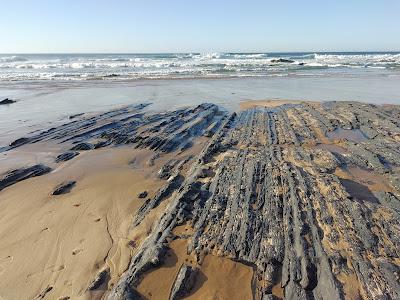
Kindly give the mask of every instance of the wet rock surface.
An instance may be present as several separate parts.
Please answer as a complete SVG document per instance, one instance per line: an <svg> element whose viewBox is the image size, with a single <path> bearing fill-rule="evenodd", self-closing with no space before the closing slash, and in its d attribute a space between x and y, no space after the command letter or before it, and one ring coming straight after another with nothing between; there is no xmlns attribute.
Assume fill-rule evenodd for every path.
<svg viewBox="0 0 400 300"><path fill-rule="evenodd" d="M21 181L34 177L43 175L50 172L51 168L48 167L40 164L29 167L13 170L6 173L2 175L0 175L0 191L7 187L12 185L20 181Z"/></svg>
<svg viewBox="0 0 400 300"><path fill-rule="evenodd" d="M90 291L92 291L98 289L103 285L105 284L109 276L109 270L107 269L103 269L105 270L100 271L89 285L87 289Z"/></svg>
<svg viewBox="0 0 400 300"><path fill-rule="evenodd" d="M192 267L185 264L183 264L180 269L175 279L171 292L169 299L171 300L175 300L182 299L190 293L195 283L196 278L196 274L197 270Z"/></svg>
<svg viewBox="0 0 400 300"><path fill-rule="evenodd" d="M7 98L4 99L0 101L0 105L6 105L15 103L17 101Z"/></svg>
<svg viewBox="0 0 400 300"><path fill-rule="evenodd" d="M144 192L139 193L138 198L146 198L148 194L147 191L142 191Z"/></svg>
<svg viewBox="0 0 400 300"><path fill-rule="evenodd" d="M201 257L207 254L226 257L253 268L254 278L252 285L255 299L278 299L274 291L275 286L282 287L285 299L399 299L400 199L400 108L396 106L379 106L354 102L287 104L272 108L262 107L249 109L238 113L228 114L211 103L162 113L145 113L146 105L132 106L91 117L85 117L11 144L10 148L40 141L52 140L77 146L85 143L107 147L123 145L154 150L154 161L167 152L182 151L193 146L193 142L200 137L208 141L186 173L182 172L183 161L168 160L156 175L166 183L155 196L146 200L133 218L131 227L139 226L151 211L168 199L168 204L146 238L137 248L126 271L108 293L108 299L136 299L138 295L137 287L149 271L159 268L163 263L169 243L174 236L173 229L183 224L190 226L193 232L187 239L187 252L198 258L196 263L201 265ZM193 280L192 273L197 266L184 264L178 272L170 293L170 299L177 299L188 292Z"/></svg>
<svg viewBox="0 0 400 300"><path fill-rule="evenodd" d="M163 251L173 228L183 223L190 224L194 230L187 251L200 256L206 253L228 257L253 267L257 279L254 294L255 299L278 299L272 292L272 287L277 284L283 287L286 299L341 299L347 297L362 297L367 299L398 298L399 288L395 279L399 274L398 260L400 243L398 210L399 190L394 184L380 192L375 192L359 178L350 178L364 189L350 193L336 173L339 169L345 174L351 168L359 168L393 181L399 177L400 155L398 145L399 121L394 112L364 104L340 103L286 105L276 108L256 108L226 117L199 156L184 181L175 188L176 195L150 235L133 258L129 268L109 295L109 299L124 299L124 294L136 289L142 275L152 262L162 260ZM360 129L375 133L357 143L345 137L329 139L327 133L339 128ZM343 153L318 149L318 144L341 145ZM140 219L153 208L152 199L139 213ZM169 176L169 165L159 172L161 179ZM370 201L371 197L386 200ZM137 216L132 225L138 225ZM175 283L172 292L179 285Z"/></svg>
<svg viewBox="0 0 400 300"><path fill-rule="evenodd" d="M70 160L76 156L79 155L79 152L73 151L67 151L57 156L55 161L57 162L57 163L66 161Z"/></svg>
<svg viewBox="0 0 400 300"><path fill-rule="evenodd" d="M85 151L94 149L94 145L93 145L89 143L79 143L70 149L73 151Z"/></svg>
<svg viewBox="0 0 400 300"><path fill-rule="evenodd" d="M69 193L76 184L76 181L68 181L63 183L62 183L58 186L56 188L53 192L52 195L60 195L64 194Z"/></svg>

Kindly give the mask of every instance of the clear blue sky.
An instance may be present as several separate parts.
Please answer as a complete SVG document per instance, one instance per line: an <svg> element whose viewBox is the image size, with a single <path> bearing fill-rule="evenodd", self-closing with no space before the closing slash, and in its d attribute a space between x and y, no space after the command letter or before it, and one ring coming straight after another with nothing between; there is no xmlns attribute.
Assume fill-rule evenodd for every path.
<svg viewBox="0 0 400 300"><path fill-rule="evenodd" d="M320 0L286 1L250 0L244 1L192 0L107 0L0 0L0 53L71 52L176 52L197 51L202 52L225 51L251 52L264 51L283 51L400 50L400 0Z"/></svg>

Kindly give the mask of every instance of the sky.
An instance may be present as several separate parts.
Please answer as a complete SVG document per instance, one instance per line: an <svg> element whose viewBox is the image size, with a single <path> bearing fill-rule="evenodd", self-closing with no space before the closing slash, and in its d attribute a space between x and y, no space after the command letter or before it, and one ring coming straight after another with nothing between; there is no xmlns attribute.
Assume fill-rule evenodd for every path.
<svg viewBox="0 0 400 300"><path fill-rule="evenodd" d="M400 51L400 0L294 0L290 1L248 0L244 1L192 0L66 0L0 0L1 15L0 20L0 53L91 53L95 52L106 53L213 52L258 52L329 51Z"/></svg>

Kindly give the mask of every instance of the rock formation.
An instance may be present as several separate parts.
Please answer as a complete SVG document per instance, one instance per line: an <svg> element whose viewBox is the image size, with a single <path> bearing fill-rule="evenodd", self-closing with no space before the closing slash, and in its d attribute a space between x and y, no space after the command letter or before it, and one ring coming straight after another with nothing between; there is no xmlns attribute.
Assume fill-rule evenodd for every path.
<svg viewBox="0 0 400 300"><path fill-rule="evenodd" d="M178 299L189 293L196 278L195 270L206 254L225 257L252 267L254 272L253 291L255 299L274 299L273 286L278 284L283 288L285 299L399 299L400 253L400 108L396 106L378 106L353 102L304 103L288 104L273 108L258 107L230 114L211 104L165 112L149 114L143 111L146 105L135 106L116 110L93 117L80 119L11 144L10 148L37 141L50 140L75 144L75 150L81 150L81 143L106 146L124 144L153 150L155 160L166 152L184 151L198 138L208 139L208 143L196 158L189 171L183 174L180 161L169 161L159 171L159 177L167 181L153 198L146 200L132 220L132 227L138 226L152 210L168 199L168 206L132 258L129 267L107 294L108 299L136 299L138 295L137 287L146 274L162 265L171 240L177 238L172 229L184 224L192 228L193 233L188 237L187 253L193 254L197 259L195 263L182 266L171 289L170 299Z"/></svg>

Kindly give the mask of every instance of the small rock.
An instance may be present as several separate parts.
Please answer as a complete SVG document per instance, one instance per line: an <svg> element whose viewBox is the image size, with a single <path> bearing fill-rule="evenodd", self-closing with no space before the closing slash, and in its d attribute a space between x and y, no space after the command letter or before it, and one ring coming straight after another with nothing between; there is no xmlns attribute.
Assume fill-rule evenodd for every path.
<svg viewBox="0 0 400 300"><path fill-rule="evenodd" d="M18 182L29 178L43 175L50 172L51 168L48 167L41 164L40 164L29 167L20 169L13 170L6 173L2 176L0 176L0 191L9 186L14 184Z"/></svg>
<svg viewBox="0 0 400 300"><path fill-rule="evenodd" d="M71 148L71 150L83 150L83 151L87 150L91 150L95 147L93 145L89 143L83 142L84 143L80 143Z"/></svg>
<svg viewBox="0 0 400 300"><path fill-rule="evenodd" d="M293 63L294 61L289 59L281 58L277 59L274 59L270 61L273 63Z"/></svg>
<svg viewBox="0 0 400 300"><path fill-rule="evenodd" d="M59 195L69 193L74 186L75 186L76 182L77 181L69 181L61 184L53 191L52 195Z"/></svg>
<svg viewBox="0 0 400 300"><path fill-rule="evenodd" d="M111 142L109 141L100 141L94 145L94 149L96 149L108 146Z"/></svg>
<svg viewBox="0 0 400 300"><path fill-rule="evenodd" d="M31 139L30 138L22 137L24 138L20 138L14 141L9 144L10 147L17 147L30 142Z"/></svg>
<svg viewBox="0 0 400 300"><path fill-rule="evenodd" d="M81 116L85 113L80 113L72 115L71 116L70 114L69 119L73 119L77 117Z"/></svg>
<svg viewBox="0 0 400 300"><path fill-rule="evenodd" d="M140 198L146 198L148 194L148 192L146 191L141 192L138 196Z"/></svg>
<svg viewBox="0 0 400 300"><path fill-rule="evenodd" d="M0 101L0 105L6 105L11 104L17 102L14 100L12 100L8 98L3 99L5 100Z"/></svg>
<svg viewBox="0 0 400 300"><path fill-rule="evenodd" d="M169 300L174 300L181 299L188 295L192 289L194 285L197 273L197 269L194 268L185 264L183 265L182 265L180 269L173 285L170 296Z"/></svg>
<svg viewBox="0 0 400 300"><path fill-rule="evenodd" d="M79 155L79 152L75 152L69 151L64 153L63 153L57 156L56 160L55 160L58 164L58 162L67 161L73 158L78 155Z"/></svg>
<svg viewBox="0 0 400 300"><path fill-rule="evenodd" d="M87 289L88 290L90 291L95 290L101 287L102 284L106 282L108 275L108 269L104 269L104 270L97 274L93 281L90 284Z"/></svg>

